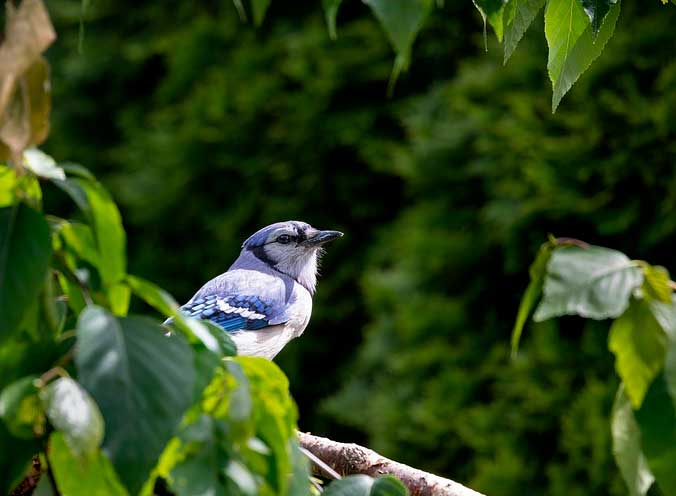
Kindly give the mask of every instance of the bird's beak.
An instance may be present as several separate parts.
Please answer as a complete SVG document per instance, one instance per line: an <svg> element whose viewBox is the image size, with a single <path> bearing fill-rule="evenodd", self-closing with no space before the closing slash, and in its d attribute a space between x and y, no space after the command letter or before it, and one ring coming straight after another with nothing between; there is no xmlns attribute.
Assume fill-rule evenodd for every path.
<svg viewBox="0 0 676 496"><path fill-rule="evenodd" d="M343 232L332 230L321 230L323 231L318 231L313 235L304 241L302 244L308 246L320 246L343 236Z"/></svg>

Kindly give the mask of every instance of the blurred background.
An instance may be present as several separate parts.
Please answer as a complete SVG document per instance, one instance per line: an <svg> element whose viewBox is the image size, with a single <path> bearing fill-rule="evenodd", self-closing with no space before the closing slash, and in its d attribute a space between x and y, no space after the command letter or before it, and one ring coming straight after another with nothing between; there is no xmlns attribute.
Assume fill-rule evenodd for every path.
<svg viewBox="0 0 676 496"><path fill-rule="evenodd" d="M517 361L509 358L509 335L534 254L549 232L611 247L676 271L676 11L657 2L625 2L616 33L601 56L551 115L542 20L534 24L505 68L501 48L490 36L487 54L484 50L481 19L469 0L449 1L429 18L415 45L411 71L401 77L391 99L385 93L394 56L379 25L360 1L344 1L338 19L338 41L329 41L320 2L273 2L262 28L241 22L230 0L146 2L99 0L88 3L82 50L78 50L80 0L49 0L48 5L60 37L47 54L52 66L54 105L51 136L43 148L60 161L78 162L93 170L119 203L128 233L130 272L152 279L183 303L207 280L228 268L248 234L273 221L296 219L347 233L327 250L311 323L302 339L292 342L276 360L288 375L300 412L300 428L338 440L362 443L400 461L450 477L490 495L614 495L626 492L612 459L608 418L616 386L612 358L606 348L607 324L571 319L529 326Z"/></svg>

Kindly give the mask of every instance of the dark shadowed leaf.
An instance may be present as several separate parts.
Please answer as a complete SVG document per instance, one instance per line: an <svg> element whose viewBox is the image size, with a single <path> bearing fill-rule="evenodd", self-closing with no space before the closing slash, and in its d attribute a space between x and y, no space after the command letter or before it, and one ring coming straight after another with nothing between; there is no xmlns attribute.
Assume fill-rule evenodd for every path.
<svg viewBox="0 0 676 496"><path fill-rule="evenodd" d="M616 357L615 368L625 386L625 391L635 409L639 408L648 388L663 366L667 347L667 336L653 314L649 305L644 300L633 300L624 314L614 321L610 330L608 346Z"/></svg>
<svg viewBox="0 0 676 496"><path fill-rule="evenodd" d="M337 37L337 32L336 23L338 11L342 0L322 0L323 7L328 30L331 38L335 40Z"/></svg>
<svg viewBox="0 0 676 496"><path fill-rule="evenodd" d="M9 492L22 478L30 466L32 456L38 453L41 448L40 443L36 440L27 440L16 438L10 434L3 422L0 421L0 458L0 494L9 494ZM11 446L11 450L6 448Z"/></svg>
<svg viewBox="0 0 676 496"><path fill-rule="evenodd" d="M534 315L535 321L542 321L554 317L566 315L576 315L596 319L615 318L622 314L628 306L630 296L633 290L642 284L643 278L642 270L621 252L591 245L587 248L575 247L566 247L554 251L550 258L543 288L543 297Z"/></svg>
<svg viewBox="0 0 676 496"><path fill-rule="evenodd" d="M622 385L618 389L612 410L611 425L614 458L631 496L644 496L654 481L654 477L649 469L641 448L641 435L630 403Z"/></svg>
<svg viewBox="0 0 676 496"><path fill-rule="evenodd" d="M509 0L505 6L504 21L504 64L508 61L518 44L536 16L546 3L546 0Z"/></svg>
<svg viewBox="0 0 676 496"><path fill-rule="evenodd" d="M396 478L392 476L382 476L375 479L374 483L371 490L370 496L406 496L408 492L405 486Z"/></svg>
<svg viewBox="0 0 676 496"><path fill-rule="evenodd" d="M366 475L352 475L339 480L334 481L328 485L323 494L326 496L406 496L408 492L404 485L394 477L390 476L379 477L375 479Z"/></svg>
<svg viewBox="0 0 676 496"><path fill-rule="evenodd" d="M103 419L97 405L87 392L73 379L66 377L62 377L47 385L39 394L44 404L47 416L54 427L61 432L72 453L78 458L88 458L97 453L104 436L104 428Z"/></svg>
<svg viewBox="0 0 676 496"><path fill-rule="evenodd" d="M134 494L139 491L167 442L173 434L184 412L191 402L195 377L192 349L178 336L165 336L160 326L150 319L135 317L117 319L101 308L89 307L81 314L77 327L78 345L75 356L78 374L82 384L92 395L101 409L106 426L103 450L110 458L127 488Z"/></svg>
<svg viewBox="0 0 676 496"><path fill-rule="evenodd" d="M251 0L251 4L253 15L255 25L260 26L264 19L268 8L272 0Z"/></svg>
<svg viewBox="0 0 676 496"><path fill-rule="evenodd" d="M48 224L40 214L23 204L19 204L11 207L0 209L0 344L17 331L26 313L35 302L47 272L51 251L51 247Z"/></svg>
<svg viewBox="0 0 676 496"><path fill-rule="evenodd" d="M646 395L641 407L635 414L641 433L642 450L647 461L648 467L654 476L662 494L676 494L676 472L674 468L676 464L676 412L673 401L669 394L666 379L660 375L653 382Z"/></svg>
<svg viewBox="0 0 676 496"><path fill-rule="evenodd" d="M69 445L61 432L55 432L50 436L48 454L48 460L59 490L60 494L71 496L128 496L127 492L120 482L109 459L98 450L93 453L85 460L77 457L71 452Z"/></svg>
<svg viewBox="0 0 676 496"><path fill-rule="evenodd" d="M502 41L503 35L503 16L505 8L506 0L473 0L474 4L480 13L484 22L484 28L487 21L490 24L499 40Z"/></svg>

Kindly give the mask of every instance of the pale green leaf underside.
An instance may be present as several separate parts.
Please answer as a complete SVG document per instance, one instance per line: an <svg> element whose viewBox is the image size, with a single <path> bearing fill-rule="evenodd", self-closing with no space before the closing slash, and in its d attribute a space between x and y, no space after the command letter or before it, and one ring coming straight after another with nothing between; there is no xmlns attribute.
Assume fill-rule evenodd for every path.
<svg viewBox="0 0 676 496"><path fill-rule="evenodd" d="M546 3L546 0L509 0L505 7L504 44L504 64L508 61L518 44L536 16Z"/></svg>

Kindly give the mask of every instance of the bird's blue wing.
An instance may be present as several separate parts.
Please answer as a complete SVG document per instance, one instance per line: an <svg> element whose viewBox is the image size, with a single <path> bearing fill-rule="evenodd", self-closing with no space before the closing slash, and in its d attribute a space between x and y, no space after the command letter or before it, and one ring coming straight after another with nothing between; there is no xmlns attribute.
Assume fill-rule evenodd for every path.
<svg viewBox="0 0 676 496"><path fill-rule="evenodd" d="M200 319L210 320L227 331L248 330L257 330L279 323L278 319L273 319L276 313L276 307L257 296L227 296L209 295L204 297L193 300L181 307L182 312L189 316ZM274 324L270 320L275 320Z"/></svg>

